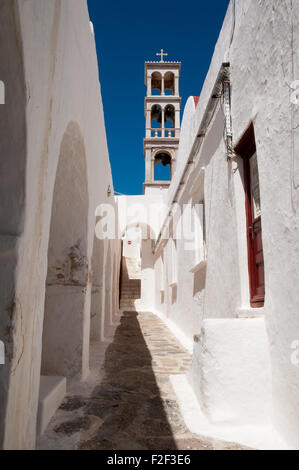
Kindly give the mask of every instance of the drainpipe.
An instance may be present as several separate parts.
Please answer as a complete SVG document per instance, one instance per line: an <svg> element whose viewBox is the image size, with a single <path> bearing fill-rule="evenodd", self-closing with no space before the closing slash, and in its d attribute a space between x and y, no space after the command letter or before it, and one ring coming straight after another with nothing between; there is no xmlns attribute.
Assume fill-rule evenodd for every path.
<svg viewBox="0 0 299 470"><path fill-rule="evenodd" d="M232 123L231 108L231 92L230 79L228 75L223 81L223 99L222 106L224 117L225 134L224 135L226 147L226 153L228 161L236 156L233 147Z"/></svg>
<svg viewBox="0 0 299 470"><path fill-rule="evenodd" d="M190 165L194 163L194 159L201 147L207 131L213 117L219 99L224 95L225 119L226 138L227 158L231 158L228 148L232 150L232 141L230 104L231 100L230 93L230 62L223 62L221 67L214 86L198 131L195 141L191 149L184 171L170 205L170 210L163 224L156 242L153 248L153 254L156 251L161 240L162 235L172 216L175 203L178 201L180 193L185 183L185 178Z"/></svg>

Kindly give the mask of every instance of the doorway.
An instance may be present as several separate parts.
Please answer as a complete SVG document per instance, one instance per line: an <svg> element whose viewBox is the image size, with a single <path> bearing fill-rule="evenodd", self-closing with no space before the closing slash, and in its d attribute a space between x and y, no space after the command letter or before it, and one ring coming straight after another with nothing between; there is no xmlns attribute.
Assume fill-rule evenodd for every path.
<svg viewBox="0 0 299 470"><path fill-rule="evenodd" d="M248 251L248 266L250 289L250 305L254 308L259 308L264 306L265 290L264 265L262 234L261 206L258 165L258 159L256 149L254 130L253 125L251 125L238 145L235 150L243 159L244 171L244 182L245 200L246 222L247 241Z"/></svg>

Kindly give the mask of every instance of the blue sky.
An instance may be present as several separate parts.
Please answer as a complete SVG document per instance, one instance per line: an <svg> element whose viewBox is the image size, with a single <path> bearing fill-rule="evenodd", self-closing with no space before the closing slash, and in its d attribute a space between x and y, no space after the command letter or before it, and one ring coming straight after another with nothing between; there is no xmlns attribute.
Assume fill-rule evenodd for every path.
<svg viewBox="0 0 299 470"><path fill-rule="evenodd" d="M90 17L94 25L105 119L109 152L115 190L123 194L142 194L142 186L145 170L143 150L143 138L145 133L144 100L146 89L144 83L144 61L149 60L160 60L155 54L162 48L169 54L166 60L177 60L182 62L180 85L180 92L182 99L182 113L188 96L200 94L203 82L207 73L214 49L229 2L229 0L218 0L208 1L196 0L147 2L134 0L120 1L88 0Z"/></svg>

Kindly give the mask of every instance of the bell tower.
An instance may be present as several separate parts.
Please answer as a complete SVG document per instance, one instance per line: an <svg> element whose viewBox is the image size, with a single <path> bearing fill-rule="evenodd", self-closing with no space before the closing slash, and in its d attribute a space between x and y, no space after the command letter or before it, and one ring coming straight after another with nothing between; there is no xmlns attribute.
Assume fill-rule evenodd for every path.
<svg viewBox="0 0 299 470"><path fill-rule="evenodd" d="M181 62L164 61L164 56L169 55L162 50L156 55L161 57L160 61L149 61L145 62L145 84L147 87L147 94L145 100L145 108L146 128L144 142L145 168L145 172L144 193L148 193L151 188L168 188L172 177L175 171L176 161L176 155L179 143L180 133L180 111L181 99L179 95L179 82ZM170 167L170 178L166 180L155 179L155 167L160 164Z"/></svg>

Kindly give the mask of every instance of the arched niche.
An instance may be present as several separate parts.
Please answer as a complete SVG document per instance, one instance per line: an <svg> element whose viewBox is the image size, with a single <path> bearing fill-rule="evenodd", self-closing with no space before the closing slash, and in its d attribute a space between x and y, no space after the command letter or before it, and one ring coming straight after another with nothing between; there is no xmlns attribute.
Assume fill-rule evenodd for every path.
<svg viewBox="0 0 299 470"><path fill-rule="evenodd" d="M85 313L85 298L88 275L87 255L88 211L89 205L87 179L86 158L83 138L78 125L72 121L68 126L62 140L53 194L51 219L48 249L48 267L46 284L42 348L42 364L41 371L42 375L49 375L74 376L82 370L82 363L85 350L87 346L84 334L87 319Z"/></svg>

